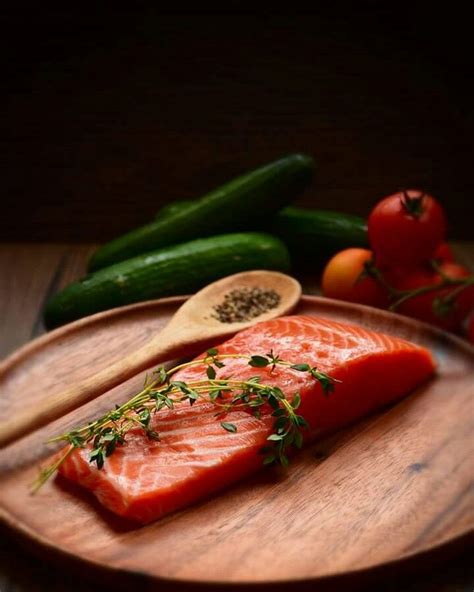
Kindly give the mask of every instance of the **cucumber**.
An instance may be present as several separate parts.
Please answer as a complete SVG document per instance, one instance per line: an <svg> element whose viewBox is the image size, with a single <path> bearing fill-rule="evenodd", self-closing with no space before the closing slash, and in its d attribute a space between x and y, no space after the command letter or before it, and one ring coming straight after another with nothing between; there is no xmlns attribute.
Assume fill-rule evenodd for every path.
<svg viewBox="0 0 474 592"><path fill-rule="evenodd" d="M288 207L276 214L267 230L277 236L288 246L293 263L319 265L340 250L351 247L368 247L367 225L364 219L357 216L331 211L306 209L295 207Z"/></svg>
<svg viewBox="0 0 474 592"><path fill-rule="evenodd" d="M130 232L102 246L94 253L89 264L89 270L93 271L154 249L183 242L187 240L219 233L258 229L262 227L263 222L301 193L311 180L313 173L313 161L309 156L294 154L285 157L237 178L215 190L200 199L194 201L185 209L181 208Z"/></svg>
<svg viewBox="0 0 474 592"><path fill-rule="evenodd" d="M153 298L191 293L213 281L228 275L242 271L256 269L287 271L290 265L288 251L280 240L270 235L262 233L234 233L196 240L150 252L116 264L92 274L77 282L70 285L50 299L45 308L44 321L47 328L52 328L96 312L123 305Z"/></svg>
<svg viewBox="0 0 474 592"><path fill-rule="evenodd" d="M307 209L290 206L277 213L269 224L264 224L262 229L271 232L279 237L289 247L292 262L296 264L319 264L324 262L339 250L351 247L369 247L366 221L358 216L331 211ZM183 200L169 203L157 212L157 218L167 216L169 212L186 211L191 202Z"/></svg>
<svg viewBox="0 0 474 592"><path fill-rule="evenodd" d="M188 208L194 204L194 200L178 200L166 204L156 212L155 220L160 220L168 217L173 215L178 212L181 212Z"/></svg>

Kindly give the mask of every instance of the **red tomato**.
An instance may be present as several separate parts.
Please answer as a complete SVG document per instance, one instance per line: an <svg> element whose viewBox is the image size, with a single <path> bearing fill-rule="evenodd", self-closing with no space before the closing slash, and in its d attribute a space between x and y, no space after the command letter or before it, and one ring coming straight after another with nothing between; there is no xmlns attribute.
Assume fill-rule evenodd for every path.
<svg viewBox="0 0 474 592"><path fill-rule="evenodd" d="M407 190L387 197L380 201L373 209L369 216L368 223L368 233L371 246L376 253L377 261L392 265L414 266L431 258L436 248L444 238L446 225L444 211L438 202L431 196L423 193L418 190Z"/></svg>
<svg viewBox="0 0 474 592"><path fill-rule="evenodd" d="M450 246L447 242L441 242L435 250L433 254L432 258L440 262L453 263L455 262L455 259L452 250Z"/></svg>
<svg viewBox="0 0 474 592"><path fill-rule="evenodd" d="M375 280L370 277L359 278L364 270L364 263L373 259L373 253L369 250L358 248L351 248L342 251L333 256L327 264L323 272L322 281L322 290L324 295L331 298L375 306L382 307L388 305L388 296L385 289Z"/></svg>
<svg viewBox="0 0 474 592"><path fill-rule="evenodd" d="M396 311L438 326L448 330L456 330L460 328L462 322L474 307L474 286L467 287L456 297L453 308L446 316L438 316L433 309L433 303L436 298L444 297L452 292L456 287L452 286L429 292L409 299L400 305ZM387 281L396 288L403 290L413 290L425 286L435 286L443 281L440 274L431 270L426 266L410 269L399 269L386 274ZM444 274L453 279L458 279L469 276L470 272L464 267L455 263L441 263L440 268Z"/></svg>

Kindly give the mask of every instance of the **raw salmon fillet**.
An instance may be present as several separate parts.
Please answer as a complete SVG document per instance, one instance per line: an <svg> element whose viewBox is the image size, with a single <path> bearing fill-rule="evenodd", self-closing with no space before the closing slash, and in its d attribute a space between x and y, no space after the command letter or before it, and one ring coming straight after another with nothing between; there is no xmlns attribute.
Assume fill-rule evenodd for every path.
<svg viewBox="0 0 474 592"><path fill-rule="evenodd" d="M220 424L223 418L215 418L215 407L209 402L200 400L191 407L188 403L179 404L172 410L161 410L152 418L152 427L159 431L161 442L150 440L140 430L128 433L126 445L117 448L101 470L89 462L89 448L77 449L61 467L60 472L67 478L91 490L105 507L122 516L144 523L149 522L200 499L248 475L262 466L263 456L259 453L272 429L273 419L267 410L259 420L245 410L232 410L224 420L237 426L237 433L226 432ZM304 436L307 440L345 425L384 405L406 395L433 373L434 363L429 351L401 339L381 334L358 327L321 318L289 316L258 324L240 333L217 348L220 354L266 355L271 349L283 359L293 363L307 363L341 381L330 395L325 395L320 385L308 373L278 366L274 369L249 367L247 360L235 359L225 360L225 367L218 371L217 377L232 376L241 380L260 375L262 382L280 387L290 399L298 391L302 397L298 412L309 422L311 430ZM186 381L204 378L205 366L200 366L179 371L172 379Z"/></svg>

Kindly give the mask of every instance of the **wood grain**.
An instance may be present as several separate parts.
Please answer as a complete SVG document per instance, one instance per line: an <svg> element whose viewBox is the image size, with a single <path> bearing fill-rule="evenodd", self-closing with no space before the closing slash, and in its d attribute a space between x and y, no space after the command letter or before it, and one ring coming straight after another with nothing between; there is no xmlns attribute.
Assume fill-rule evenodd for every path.
<svg viewBox="0 0 474 592"><path fill-rule="evenodd" d="M42 307L51 295L85 274L87 261L94 248L93 244L81 245L59 244L0 244L0 360L16 348L45 331L42 321Z"/></svg>
<svg viewBox="0 0 474 592"><path fill-rule="evenodd" d="M65 250L64 245L37 245L34 249L23 244L3 246L0 250L0 296L1 300L0 321L0 359L16 347L31 339L37 319L37 313Z"/></svg>
<svg viewBox="0 0 474 592"><path fill-rule="evenodd" d="M36 497L28 497L27 486L34 476L39 462L52 451L40 444L50 435L96 414L113 402L119 402L137 388L141 380L140 376L0 452L1 483L0 504L2 516L8 525L42 547L52 557L75 557L82 565L116 572L131 582L137 572L156 581L225 582L229 583L316 580L354 571L365 570L432 550L469 532L474 523L472 480L473 415L466 411L473 407L472 373L474 369L473 349L460 340L403 318L365 308L306 297L298 312L341 318L398 335L431 347L439 362L438 377L398 405L312 447L299 456L286 476L266 471L228 491L147 527L136 528L108 514L92 498L59 480L49 484ZM126 350L163 324L179 301L167 300L162 304L142 304L131 306L125 315L120 310L95 332L93 318L88 331L81 330L78 335L44 348L31 346L4 368L1 379L3 414L16 406L19 385L32 396L59 388L94 369L97 351L102 357L101 364L122 354L122 338ZM24 387L34 383L33 392ZM72 364L63 365L70 355Z"/></svg>

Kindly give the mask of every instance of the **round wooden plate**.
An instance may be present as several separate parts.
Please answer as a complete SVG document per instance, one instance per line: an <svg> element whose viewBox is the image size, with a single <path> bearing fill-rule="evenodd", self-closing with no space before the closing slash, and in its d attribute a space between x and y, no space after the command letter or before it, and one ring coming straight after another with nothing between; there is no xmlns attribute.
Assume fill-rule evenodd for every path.
<svg viewBox="0 0 474 592"><path fill-rule="evenodd" d="M474 524L473 497L474 349L460 339L406 318L370 308L305 296L295 312L343 320L408 339L432 349L439 363L437 376L402 402L312 446L297 456L286 474L268 469L214 497L145 527L137 527L111 515L89 494L57 478L32 497L27 490L43 460L54 450L43 443L66 428L81 423L129 396L142 384L144 376L138 376L92 402L0 451L0 519L53 558L68 559L70 564L123 577L146 579L160 585L172 582L238 584L267 584L271 588L281 582L326 581L344 574L355 574L426 553L471 532ZM54 393L124 356L160 330L184 299L172 298L125 307L90 317L49 334L24 347L0 365L0 412L3 417Z"/></svg>

